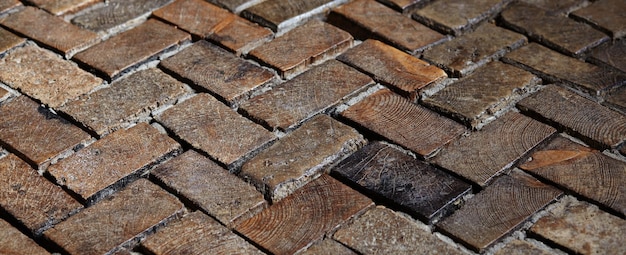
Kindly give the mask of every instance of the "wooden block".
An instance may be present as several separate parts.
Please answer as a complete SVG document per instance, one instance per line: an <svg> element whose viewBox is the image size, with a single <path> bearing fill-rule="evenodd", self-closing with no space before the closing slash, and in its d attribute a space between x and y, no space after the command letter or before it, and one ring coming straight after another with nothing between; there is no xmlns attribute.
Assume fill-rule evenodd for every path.
<svg viewBox="0 0 626 255"><path fill-rule="evenodd" d="M543 255L551 255L560 254L544 245L537 245L538 242L533 240L533 242L526 240L521 240L517 239L507 243L500 249L494 254L497 255L524 255L528 254Z"/></svg>
<svg viewBox="0 0 626 255"><path fill-rule="evenodd" d="M548 0L520 0L519 2L530 4L543 9L554 15L566 15L571 12L575 10L585 6L590 3L586 0L562 0L558 1Z"/></svg>
<svg viewBox="0 0 626 255"><path fill-rule="evenodd" d="M362 136L355 130L325 115L321 114L313 118L291 133L282 138L271 146L260 153L242 166L240 175L254 183L258 189L266 192L266 196L275 201L282 199L318 176L325 171L326 166L337 160L342 158L357 150L366 143Z"/></svg>
<svg viewBox="0 0 626 255"><path fill-rule="evenodd" d="M456 138L466 131L463 126L449 119L443 117L423 107L413 104L406 99L386 89L374 93L362 101L350 107L340 114L341 116L394 142L423 156L428 156L444 145Z"/></svg>
<svg viewBox="0 0 626 255"><path fill-rule="evenodd" d="M437 224L438 229L454 237L477 252L481 252L521 224L534 214L561 195L561 191L542 183L518 170L514 170L510 175L502 176L474 197L467 201L465 205L454 213Z"/></svg>
<svg viewBox="0 0 626 255"><path fill-rule="evenodd" d="M290 80L275 87L269 91L253 98L241 104L240 109L246 114L270 129L287 130L296 126L301 122L339 103L359 91L373 84L373 80L366 75L335 60L330 60Z"/></svg>
<svg viewBox="0 0 626 255"><path fill-rule="evenodd" d="M236 231L240 233L272 253L277 254L292 254L314 242L322 239L324 235L333 230L351 217L369 207L373 206L373 202L368 198L326 175L323 175L298 190L289 196L236 227Z"/></svg>
<svg viewBox="0 0 626 255"><path fill-rule="evenodd" d="M5 0L0 2L0 13L3 13L8 11L12 9L23 5L22 4L20 1L16 0Z"/></svg>
<svg viewBox="0 0 626 255"><path fill-rule="evenodd" d="M253 49L263 44L273 38L274 34L268 29L260 26L255 23L250 22L242 18L236 17L229 21L228 25L224 26L219 30L209 36L208 39L228 49L238 55L246 54Z"/></svg>
<svg viewBox="0 0 626 255"><path fill-rule="evenodd" d="M25 39L20 37L2 28L0 28L0 54L1 54L8 50L25 42L27 40Z"/></svg>
<svg viewBox="0 0 626 255"><path fill-rule="evenodd" d="M328 10L346 2L345 0L309 0L305 1L293 0L267 0L248 8L241 13L241 15L256 23L258 23L271 29L279 34L291 28L302 24L313 17L322 14Z"/></svg>
<svg viewBox="0 0 626 255"><path fill-rule="evenodd" d="M38 7L58 16L73 13L85 8L98 2L101 0L65 0L61 1L39 0L25 0L28 2L37 6Z"/></svg>
<svg viewBox="0 0 626 255"><path fill-rule="evenodd" d="M626 53L626 39L621 40L611 41L607 42L596 48L592 51L588 60L598 65L609 66L616 68L625 73L626 73L626 59L619 56L624 56Z"/></svg>
<svg viewBox="0 0 626 255"><path fill-rule="evenodd" d="M422 7L430 1L428 0L380 0L380 2L386 5L391 7L396 10L400 11L405 14L410 12L417 8Z"/></svg>
<svg viewBox="0 0 626 255"><path fill-rule="evenodd" d="M481 0L469 2L462 0L443 0L441 1L435 1L427 5L414 13L412 17L421 22L446 33L458 36L473 29L477 25L489 18L494 16L505 8L512 0Z"/></svg>
<svg viewBox="0 0 626 255"><path fill-rule="evenodd" d="M333 168L331 173L339 177L357 185L385 201L401 207L411 214L430 221L435 217L445 214L446 210L451 209L452 204L463 196L472 190L470 185L435 168L422 161L417 160L398 150L380 142L374 142L353 154Z"/></svg>
<svg viewBox="0 0 626 255"><path fill-rule="evenodd" d="M445 149L438 153L433 162L438 165L448 169L482 186L486 186L493 178L509 167L540 143L555 133L555 129L516 112L509 112L480 130L472 133L467 137L462 138L452 143Z"/></svg>
<svg viewBox="0 0 626 255"><path fill-rule="evenodd" d="M555 123L563 127L573 134L591 144L602 147L617 147L622 141L626 140L626 116L623 115L604 107L597 103L582 97L566 89L553 85L543 89L537 93L519 102L518 106L521 110L537 116L550 122Z"/></svg>
<svg viewBox="0 0 626 255"><path fill-rule="evenodd" d="M265 0L209 0L207 1L223 7L229 10L234 13L239 13L245 9L249 7L264 1Z"/></svg>
<svg viewBox="0 0 626 255"><path fill-rule="evenodd" d="M596 201L616 211L622 215L626 215L626 187L623 185L626 181L626 163L612 158L605 155L601 152L581 145L573 142L566 138L559 136L553 140L545 147L533 153L528 161L520 165L520 168L549 180L564 188Z"/></svg>
<svg viewBox="0 0 626 255"><path fill-rule="evenodd" d="M571 13L572 17L579 20L583 20L595 28L609 34L614 38L620 38L626 35L626 19L623 14L622 10L626 9L626 2L618 0L606 0L599 2L594 2L589 6L575 11Z"/></svg>
<svg viewBox="0 0 626 255"><path fill-rule="evenodd" d="M329 238L325 238L323 241L315 243L309 247L305 250L297 253L297 255L356 255L356 253L348 248L337 242Z"/></svg>
<svg viewBox="0 0 626 255"><path fill-rule="evenodd" d="M80 14L72 19L72 23L84 28L94 31L104 33L110 33L117 32L117 30L124 29L124 25L131 22L136 19L148 16L151 12L171 2L173 0L107 0L107 4L93 10Z"/></svg>
<svg viewBox="0 0 626 255"><path fill-rule="evenodd" d="M20 254L43 255L49 255L50 253L36 243L31 239L26 236L12 226L7 222L1 219L0 220L0 240L3 240L0 243L0 251L4 254Z"/></svg>
<svg viewBox="0 0 626 255"><path fill-rule="evenodd" d="M228 11L219 7L202 0L177 0L170 4L153 12L153 15L174 25L202 39L210 35L222 27L227 25L229 21L233 19L237 16Z"/></svg>

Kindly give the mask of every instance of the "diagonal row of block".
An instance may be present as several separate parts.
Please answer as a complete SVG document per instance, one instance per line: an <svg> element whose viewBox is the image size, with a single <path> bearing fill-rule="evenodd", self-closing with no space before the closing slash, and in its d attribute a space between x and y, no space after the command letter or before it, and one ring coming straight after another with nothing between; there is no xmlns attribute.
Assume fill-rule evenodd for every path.
<svg viewBox="0 0 626 255"><path fill-rule="evenodd" d="M96 254L140 249L155 255L207 251L233 253L316 254L326 252L352 254L437 252L459 254L492 250L501 255L510 251L535 252L623 253L626 182L626 76L623 57L625 25L618 11L625 4L615 0L583 1L487 0L465 5L463 0L415 1L397 0L317 1L225 1L215 0L111 1L77 0L64 3L13 0L0 2L0 144L1 208L4 213L0 234L16 241L0 243L0 249L32 249L32 254L58 251L74 254ZM495 248L495 244L521 227L526 236Z"/></svg>

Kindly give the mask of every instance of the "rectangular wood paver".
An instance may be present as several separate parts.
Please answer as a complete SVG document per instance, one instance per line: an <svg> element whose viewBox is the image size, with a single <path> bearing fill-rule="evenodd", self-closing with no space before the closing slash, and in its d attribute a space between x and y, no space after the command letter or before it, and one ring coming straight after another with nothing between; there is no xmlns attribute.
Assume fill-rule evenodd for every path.
<svg viewBox="0 0 626 255"><path fill-rule="evenodd" d="M31 239L26 236L3 219L0 219L0 240L3 240L0 243L0 252L7 254L21 254L44 255L49 255L50 253L36 243Z"/></svg>
<svg viewBox="0 0 626 255"><path fill-rule="evenodd" d="M312 17L335 7L346 2L346 0L309 0L305 1L293 0L266 0L244 10L241 15L255 22L267 27L280 34L289 29L295 26L302 24Z"/></svg>
<svg viewBox="0 0 626 255"><path fill-rule="evenodd" d="M11 32L0 27L0 54L1 54L8 50L25 42L27 40L12 33Z"/></svg>
<svg viewBox="0 0 626 255"><path fill-rule="evenodd" d="M571 17L581 20L583 20L595 28L610 34L614 38L619 38L626 35L626 18L621 10L626 9L626 2L619 0L604 0L606 1L595 2L589 6L573 12Z"/></svg>
<svg viewBox="0 0 626 255"><path fill-rule="evenodd" d="M64 0L60 1L40 0L25 0L28 2L57 16L62 15L73 13L92 5L97 3L101 0Z"/></svg>
<svg viewBox="0 0 626 255"><path fill-rule="evenodd" d="M465 0L441 0L435 1L416 11L411 17L422 22L441 31L458 36L470 30L477 25L498 13L506 7L512 0L481 0L469 2Z"/></svg>
<svg viewBox="0 0 626 255"><path fill-rule="evenodd" d="M144 17L152 11L172 2L172 0L108 0L106 5L103 5L95 9L79 15L73 18L71 22L81 27L97 32L114 32L126 23L141 17Z"/></svg>

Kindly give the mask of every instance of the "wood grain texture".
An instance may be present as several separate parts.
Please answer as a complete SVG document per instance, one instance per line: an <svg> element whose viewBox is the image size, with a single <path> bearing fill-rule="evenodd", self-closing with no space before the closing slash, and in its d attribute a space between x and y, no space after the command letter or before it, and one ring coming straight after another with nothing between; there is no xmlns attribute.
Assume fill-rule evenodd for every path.
<svg viewBox="0 0 626 255"><path fill-rule="evenodd" d="M492 179L506 169L540 143L554 133L555 129L516 112L510 112L480 130L473 133L452 143L445 149L438 153L433 162L458 174L482 186L486 186Z"/></svg>
<svg viewBox="0 0 626 255"><path fill-rule="evenodd" d="M50 253L36 243L31 239L26 236L3 219L0 219L0 240L3 240L0 243L0 254L13 255L23 254L42 255L49 255Z"/></svg>
<svg viewBox="0 0 626 255"><path fill-rule="evenodd" d="M594 145L602 147L614 147L618 145L626 139L626 116L604 107L597 103L582 97L566 89L555 85L551 85L543 89L537 93L519 102L517 105L521 110L540 117L550 122L558 124L585 141Z"/></svg>
<svg viewBox="0 0 626 255"><path fill-rule="evenodd" d="M238 55L246 54L253 49L263 44L273 38L274 34L268 29L239 17L228 20L226 25L220 27L220 29L216 31L208 37L208 39L228 49Z"/></svg>
<svg viewBox="0 0 626 255"><path fill-rule="evenodd" d="M134 182L121 191L117 192L107 199L87 208L52 228L44 232L44 236L57 244L70 254L104 254L132 239L167 218L182 212L184 206L175 197L145 179L141 179Z"/></svg>
<svg viewBox="0 0 626 255"><path fill-rule="evenodd" d="M227 228L221 225L215 220L199 211L197 211L184 216L182 219L171 222L164 228L142 241L141 245L152 254L159 255L217 254L254 254L261 255L265 254L243 239L232 232Z"/></svg>
<svg viewBox="0 0 626 255"><path fill-rule="evenodd" d="M447 77L446 73L437 67L403 52L395 48L376 40L369 39L357 46L340 55L337 59L370 75L377 81L390 86L394 87L413 99L417 97L417 91L427 86L438 82Z"/></svg>
<svg viewBox="0 0 626 255"><path fill-rule="evenodd" d="M626 58L620 57L626 55L626 40L622 39L622 40L609 41L594 49L589 56L588 61L601 65L606 65L611 66L620 70L626 74Z"/></svg>
<svg viewBox="0 0 626 255"><path fill-rule="evenodd" d="M437 224L438 229L464 243L477 252L481 252L528 219L532 215L560 196L562 192L537 180L518 170L513 170L510 175L506 175L499 178L474 197L466 202L464 206L452 215Z"/></svg>
<svg viewBox="0 0 626 255"><path fill-rule="evenodd" d="M10 49L25 42L27 40L25 39L20 37L2 28L0 28L0 54L1 54Z"/></svg>
<svg viewBox="0 0 626 255"><path fill-rule="evenodd" d="M427 5L414 13L412 17L421 22L437 29L453 35L458 36L467 31L470 31L474 26L479 24L483 21L495 15L505 8L512 0L481 0L469 2L462 0L445 0L441 1L436 1Z"/></svg>
<svg viewBox="0 0 626 255"><path fill-rule="evenodd" d="M252 118L262 123L266 128L285 130L292 128L301 122L339 103L348 97L374 83L372 79L366 75L335 60L330 60L286 82L274 87L272 90L248 100L240 105L240 110Z"/></svg>
<svg viewBox="0 0 626 255"><path fill-rule="evenodd" d="M558 1L548 0L522 0L518 2L526 3L543 9L549 11L549 13L557 15L562 14L566 14L585 6L590 3L586 0L562 0Z"/></svg>
<svg viewBox="0 0 626 255"><path fill-rule="evenodd" d="M119 27L132 20L148 14L152 11L172 2L172 0L108 0L106 5L88 12L79 15L72 19L72 23L87 29L98 32L102 32L111 31Z"/></svg>
<svg viewBox="0 0 626 255"><path fill-rule="evenodd" d="M466 131L463 126L449 119L443 117L423 107L413 104L406 99L394 93L387 89L383 89L374 93L362 101L350 107L340 115L359 125L383 136L388 139L421 155L426 156L431 154L442 146L448 143Z"/></svg>
<svg viewBox="0 0 626 255"><path fill-rule="evenodd" d="M315 243L309 247L305 250L301 252L295 253L298 255L358 255L355 252L344 246L336 241L326 237L323 241Z"/></svg>
<svg viewBox="0 0 626 255"><path fill-rule="evenodd" d="M38 235L44 230L68 217L71 214L84 207L59 187L56 186L41 176L26 163L13 154L10 154L0 159L0 198L0 207L15 218L19 223L24 225L31 232Z"/></svg>
<svg viewBox="0 0 626 255"><path fill-rule="evenodd" d="M536 241L532 242L527 240L514 240L505 244L505 245L494 254L497 255L525 255L529 254L540 255L550 255L561 254L552 249L547 248L545 245L541 246L537 245Z"/></svg>
<svg viewBox="0 0 626 255"><path fill-rule="evenodd" d="M159 18L175 25L181 29L186 31L200 38L205 38L237 17L233 13L202 0L178 0L168 5L153 12L153 15Z"/></svg>
<svg viewBox="0 0 626 255"><path fill-rule="evenodd" d="M74 13L91 5L95 4L101 0L61 0L57 1L41 0L28 0L26 1L57 16L61 15Z"/></svg>
<svg viewBox="0 0 626 255"><path fill-rule="evenodd" d="M237 231L274 254L291 254L305 247L316 240L320 240L324 235L338 226L354 215L373 205L371 200L330 177L323 175L298 190L289 196L236 227Z"/></svg>
<svg viewBox="0 0 626 255"><path fill-rule="evenodd" d="M379 3L373 0L359 0L348 3L333 10L328 18L329 22L351 33L355 38L363 40L370 38L380 40L399 48L399 49L413 53L435 43L445 39L445 36Z"/></svg>
<svg viewBox="0 0 626 255"><path fill-rule="evenodd" d="M594 28L609 34L614 38L620 38L626 35L626 19L623 14L622 10L626 9L626 2L619 0L606 0L601 2L593 3L589 6L582 8L571 13L571 17L577 20L583 20Z"/></svg>
<svg viewBox="0 0 626 255"><path fill-rule="evenodd" d="M549 180L560 186L598 202L608 207L613 209L622 215L626 215L626 173L626 163L607 156L598 151L573 142L566 138L559 136L553 140L545 147L533 153L530 159L519 166L520 168Z"/></svg>
<svg viewBox="0 0 626 255"><path fill-rule="evenodd" d="M470 185L439 170L398 150L380 142L370 144L353 154L333 168L331 173L336 175L353 183L381 198L405 209L410 213L428 221L450 209L452 203L471 190Z"/></svg>
<svg viewBox="0 0 626 255"><path fill-rule="evenodd" d="M285 30L302 23L314 16L323 13L332 8L340 4L345 2L345 0L309 0L305 1L293 0L267 0L248 8L241 13L242 16L254 22L270 28L274 31L280 33Z"/></svg>

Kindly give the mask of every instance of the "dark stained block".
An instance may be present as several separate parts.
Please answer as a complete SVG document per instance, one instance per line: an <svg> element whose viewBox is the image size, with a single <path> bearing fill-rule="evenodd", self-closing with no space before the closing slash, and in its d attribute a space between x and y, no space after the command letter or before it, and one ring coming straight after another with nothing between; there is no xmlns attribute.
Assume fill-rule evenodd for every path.
<svg viewBox="0 0 626 255"><path fill-rule="evenodd" d="M512 241L505 244L502 248L497 251L494 255L525 255L529 254L540 255L548 255L561 254L554 251L548 248L544 245L537 245L537 241L531 242L527 240L519 240L517 239Z"/></svg>
<svg viewBox="0 0 626 255"><path fill-rule="evenodd" d="M47 110L25 96L21 96L3 104L0 108L0 144L6 148L16 152L30 164L39 170L42 171L53 161L61 155L81 147L92 139L89 135L67 121L54 114L48 108Z"/></svg>
<svg viewBox="0 0 626 255"><path fill-rule="evenodd" d="M248 8L241 13L242 16L262 25L268 27L279 34L291 28L302 24L312 17L323 13L347 1L343 0L309 0L305 1L295 0L267 0Z"/></svg>
<svg viewBox="0 0 626 255"><path fill-rule="evenodd" d="M603 1L593 2L590 6L577 10L571 13L571 17L579 20L583 20L595 28L612 35L613 38L620 38L626 35L626 16L624 16L623 12L626 8L626 2L621 0L605 0Z"/></svg>
<svg viewBox="0 0 626 255"><path fill-rule="evenodd" d="M622 215L626 215L626 173L626 163L609 157L598 151L573 142L566 138L559 136L553 140L545 147L533 153L528 161L520 165L520 168L553 182L564 188L596 201L608 207L613 209Z"/></svg>
<svg viewBox="0 0 626 255"><path fill-rule="evenodd" d="M290 78L302 72L312 65L320 63L339 54L348 48L352 46L353 40L352 36L346 32L326 23L314 20L296 28L281 36L274 39L274 40L260 46L250 52L249 55L253 58L277 70L280 75L284 78Z"/></svg>
<svg viewBox="0 0 626 255"><path fill-rule="evenodd" d="M467 137L461 138L450 144L434 158L434 163L452 171L482 186L486 186L493 178L509 167L536 146L554 133L555 129L516 112L509 112L483 128L472 133Z"/></svg>
<svg viewBox="0 0 626 255"><path fill-rule="evenodd" d="M402 207L412 215L416 215L428 221L445 213L446 209L450 209L453 203L472 189L470 185L404 153L383 143L375 142L356 152L333 168L332 173L357 185L369 192Z"/></svg>
<svg viewBox="0 0 626 255"><path fill-rule="evenodd" d="M289 196L236 227L236 231L274 254L291 254L322 238L326 234L350 218L374 205L371 200L327 175L323 175L298 190Z"/></svg>
<svg viewBox="0 0 626 255"><path fill-rule="evenodd" d="M444 40L445 36L377 2L373 0L357 0L334 9L328 18L331 23L349 32L356 38L363 40L370 38L384 41L402 50L413 53L435 43Z"/></svg>
<svg viewBox="0 0 626 255"><path fill-rule="evenodd" d="M181 146L166 135L160 133L147 123L140 123L130 128L117 131L103 138L84 148L67 158L62 160L48 168L48 172L55 178L58 184L63 185L77 194L90 203L98 200L107 195L116 183L123 182L134 175L143 174L142 170L179 151Z"/></svg>
<svg viewBox="0 0 626 255"><path fill-rule="evenodd" d="M49 0L25 0L28 2L55 15L59 16L61 15L73 13L85 8L96 3L102 0L63 0L59 1Z"/></svg>
<svg viewBox="0 0 626 255"><path fill-rule="evenodd" d="M483 21L494 16L506 7L512 0L479 0L469 2L465 0L439 0L425 6L414 13L412 17L419 21L446 33L457 36L471 30Z"/></svg>
<svg viewBox="0 0 626 255"><path fill-rule="evenodd" d="M44 232L45 237L57 244L70 254L104 254L108 252L114 252L121 248L127 248L137 242L143 232L171 217L181 213L184 208L182 203L164 190L144 179L139 179L122 190L114 194L109 198L81 211L75 215Z"/></svg>
<svg viewBox="0 0 626 255"><path fill-rule="evenodd" d="M464 133L466 130L463 126L449 119L443 117L423 107L413 104L406 99L386 89L374 93L341 113L341 116L394 142L417 153L422 156L426 156L430 155L438 149Z"/></svg>
<svg viewBox="0 0 626 255"><path fill-rule="evenodd" d="M25 42L27 40L25 39L20 37L2 28L0 28L0 54L1 54L10 49Z"/></svg>
<svg viewBox="0 0 626 255"><path fill-rule="evenodd" d="M82 205L75 200L68 194L63 191L60 187L56 186L41 176L26 163L13 154L10 154L0 159L0 198L0 206L2 210L13 216L19 223L24 225L31 232L38 235L44 230L68 217L71 214L82 208ZM3 238L0 243L6 243Z"/></svg>
<svg viewBox="0 0 626 255"><path fill-rule="evenodd" d="M540 79L528 72L518 68L499 62L493 62L479 69L474 73L447 86L430 97L423 99L424 104L437 109L475 129L479 129L484 125L495 119L499 115L513 107L515 103L535 89Z"/></svg>
<svg viewBox="0 0 626 255"><path fill-rule="evenodd" d="M547 10L549 14L554 15L566 15L572 11L573 11L589 4L588 0L561 0L557 1L551 0L521 0L518 2L523 2Z"/></svg>
<svg viewBox="0 0 626 255"><path fill-rule="evenodd" d="M377 81L390 86L394 87L413 99L417 97L417 91L427 86L438 82L447 77L446 73L437 67L394 48L379 41L370 39L340 55L337 59L370 75Z"/></svg>
<svg viewBox="0 0 626 255"><path fill-rule="evenodd" d="M107 4L101 7L82 14L72 19L72 23L84 28L97 32L107 33L118 32L115 30L123 29L124 25L138 18L147 17L150 13L150 12L163 6L171 2L173 0L107 0Z"/></svg>
<svg viewBox="0 0 626 255"><path fill-rule="evenodd" d="M245 9L249 7L264 1L265 0L209 0L207 1L223 7L229 10L234 13L239 13Z"/></svg>
<svg viewBox="0 0 626 255"><path fill-rule="evenodd" d="M24 35L54 50L67 57L69 57L78 51L82 50L98 42L99 38L96 33L86 30L80 28L64 21L62 18L56 17L42 10L32 7L26 7L21 11L4 18L0 18L0 23L5 26L16 32Z"/></svg>
<svg viewBox="0 0 626 255"><path fill-rule="evenodd" d="M583 53L588 49L596 46L610 38L602 33L585 24L579 23L564 16L559 15L555 15L543 9L530 5L522 3L516 3L502 12L502 19L505 25L515 30L525 34L531 38L548 46L572 56L578 56Z"/></svg>
<svg viewBox="0 0 626 255"><path fill-rule="evenodd" d="M189 143L193 147L203 151L226 166L231 164L271 141L275 138L273 134L247 119L209 95L203 93L195 96L167 110L155 118L177 136Z"/></svg>
<svg viewBox="0 0 626 255"><path fill-rule="evenodd" d="M261 190L273 201L277 201L285 197L326 171L327 166L335 161L344 157L357 150L366 142L356 130L325 115L320 114L307 122L293 132L288 134L244 164L241 169L240 175L249 180Z"/></svg>
<svg viewBox="0 0 626 255"><path fill-rule="evenodd" d="M180 220L171 222L165 227L141 242L142 246L153 254L158 255L214 254L256 254L261 255L265 254L249 243L210 217L198 211L186 215Z"/></svg>
<svg viewBox="0 0 626 255"><path fill-rule="evenodd" d="M428 3L431 0L380 0L378 1L382 3L404 13L407 13Z"/></svg>
<svg viewBox="0 0 626 255"><path fill-rule="evenodd" d="M502 60L507 63L510 63L534 73L546 81L553 83L564 83L594 95L602 94L608 90L621 84L626 83L626 74L611 69L603 68L569 57L563 55L535 43L531 43L504 56Z"/></svg>
<svg viewBox="0 0 626 255"><path fill-rule="evenodd" d="M422 57L430 62L435 64L457 77L465 76L480 67L493 60L501 57L506 53L521 46L526 43L526 38L522 35L513 32L496 26L490 23L485 23L472 32L435 46L427 50L423 53Z"/></svg>
<svg viewBox="0 0 626 255"><path fill-rule="evenodd" d="M0 220L0 240L3 240L0 243L0 251L4 254L20 254L43 255L49 255L50 253L16 229L7 222L1 219Z"/></svg>
<svg viewBox="0 0 626 255"><path fill-rule="evenodd" d="M301 122L319 113L372 84L373 80L366 75L335 60L330 60L296 77L291 80L277 86L265 93L255 97L241 104L240 109L254 119L271 129L287 130L297 125Z"/></svg>
<svg viewBox="0 0 626 255"><path fill-rule="evenodd" d="M481 252L524 222L535 213L560 196L562 192L548 185L542 183L518 170L514 170L510 175L505 175L499 178L474 197L467 201L465 205L454 213L437 224L438 229L462 242L477 252Z"/></svg>
<svg viewBox="0 0 626 255"><path fill-rule="evenodd" d="M187 151L181 155L155 168L150 173L161 182L175 191L214 217L223 224L230 227L252 216L268 206L261 193L255 190L255 188L219 166L209 159L193 151Z"/></svg>
<svg viewBox="0 0 626 255"><path fill-rule="evenodd" d="M157 69L152 68L147 70L143 70L125 77L111 84L111 86L97 91L93 93L70 102L57 109L67 114L98 135L102 136L137 121L148 118L151 111L161 106L173 103L181 96L187 92L182 83L167 75Z"/></svg>
<svg viewBox="0 0 626 255"><path fill-rule="evenodd" d="M141 25L130 30L115 36L88 49L74 56L75 60L94 69L99 72L110 80L117 78L122 72L131 67L137 65L166 50L177 46L185 41L190 40L190 35L178 30L174 27L152 19L150 19Z"/></svg>
<svg viewBox="0 0 626 255"><path fill-rule="evenodd" d="M274 78L274 74L271 72L235 56L205 41L198 41L193 45L171 57L162 61L160 65L165 69L174 74L179 76L193 84L207 90L221 99L232 105L246 98L254 91Z"/></svg>
<svg viewBox="0 0 626 255"><path fill-rule="evenodd" d="M607 42L596 48L592 51L588 59L588 61L592 62L599 65L610 66L616 68L625 73L626 73L626 58L622 57L626 54L626 38L624 39L611 41Z"/></svg>
<svg viewBox="0 0 626 255"><path fill-rule="evenodd" d="M561 126L586 142L603 147L617 147L622 141L626 140L626 116L611 110L597 103L576 94L564 88L554 85L550 85L538 92L520 101L517 106L521 110L540 117L551 123L555 123Z"/></svg>

